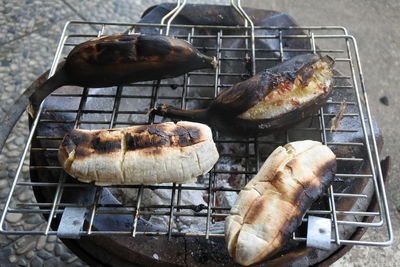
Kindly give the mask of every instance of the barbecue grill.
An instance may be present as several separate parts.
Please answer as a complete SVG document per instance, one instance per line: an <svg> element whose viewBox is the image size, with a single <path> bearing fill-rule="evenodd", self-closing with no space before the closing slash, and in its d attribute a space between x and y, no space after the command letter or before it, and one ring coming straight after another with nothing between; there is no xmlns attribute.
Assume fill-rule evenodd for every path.
<svg viewBox="0 0 400 267"><path fill-rule="evenodd" d="M158 33L170 35L189 41L205 54L216 57L219 66L214 70L193 71L177 78L101 89L62 87L47 98L37 111L38 116L30 121L30 132L13 181L0 222L1 233L17 235L57 235L76 252L84 257L97 257L100 262L151 264L233 264L225 252L223 223L238 192L256 173L270 152L278 146L292 141L308 139L318 140L329 146L337 154L338 172L330 188L311 208L303 219L303 223L281 251L267 263L272 264L296 262L306 264L320 263L344 245L390 246L393 237L379 155L383 140L379 129L371 117L356 40L345 28L333 26L297 26L289 16L277 12L243 9L239 2L231 1L231 6L186 5L186 1L178 1L177 5L165 4L149 9L139 23L117 23L68 21L63 29L50 71L50 76L54 74L58 63L76 45L93 37L127 31L131 34L146 33ZM300 53L322 53L335 57L334 91L326 105L313 115L291 128L263 138L233 139L214 132L214 138L221 155L220 159L211 171L193 184L172 184L101 187L77 182L63 171L57 160L58 147L65 133L73 128L100 129L130 126L165 121L161 117L149 115L148 110L161 103L174 105L183 108L196 108L205 106L222 91L258 72ZM319 250L306 247L308 216L330 219L330 250ZM48 221L44 230L28 231L6 227L5 216L9 213L42 214ZM382 240L358 240L353 236L359 228L381 228ZM22 203L14 195L18 187L32 187L38 202ZM29 157L31 178L21 177L22 166ZM376 209L370 209L376 203Z"/></svg>

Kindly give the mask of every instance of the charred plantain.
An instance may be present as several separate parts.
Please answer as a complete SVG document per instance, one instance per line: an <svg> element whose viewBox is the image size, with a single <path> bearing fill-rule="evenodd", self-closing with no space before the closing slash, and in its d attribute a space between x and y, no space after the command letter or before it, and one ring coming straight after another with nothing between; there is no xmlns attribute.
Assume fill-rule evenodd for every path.
<svg viewBox="0 0 400 267"><path fill-rule="evenodd" d="M207 173L213 166L219 158L218 152L213 141L211 130L207 125L183 121L175 124L171 122L122 128L102 130L87 130L75 129L66 134L59 148L58 154L59 162L67 173L83 182L94 182L98 185L123 184L127 185L136 184L150 184L171 182L180 183L192 182L197 176Z"/></svg>
<svg viewBox="0 0 400 267"><path fill-rule="evenodd" d="M93 39L76 46L69 54L65 62L59 64L56 72L51 78L47 79L49 72L45 72L40 79L27 88L14 104L13 112L6 115L0 122L6 128L15 124L28 105L28 112L33 118L42 101L51 93L58 88L65 85L73 85L92 88L116 86L139 81L155 80L178 76L195 69L212 68L216 67L216 60L201 53L189 43L185 41L165 36L151 35L137 35L117 34ZM0 133L0 148L3 145L11 129L9 131Z"/></svg>
<svg viewBox="0 0 400 267"><path fill-rule="evenodd" d="M65 62L54 75L39 88L32 97L31 101L34 106L38 106L46 96L59 87L63 85L72 85L95 88L122 85L134 82L161 79L175 77L196 69L209 68L215 68L216 62L214 58L202 54L188 42L166 36L152 35L137 35L117 34L115 35L105 36L93 39L76 46L69 54Z"/></svg>
<svg viewBox="0 0 400 267"><path fill-rule="evenodd" d="M332 67L335 61L328 56L322 57L318 55L308 54L297 56L272 68L266 70L245 81L236 84L219 95L206 109L190 110L184 110L165 105L160 106L151 112L155 114L172 118L203 122L220 131L229 135L240 136L256 136L268 134L274 130L296 123L319 109L325 102L332 89L333 79Z"/></svg>
<svg viewBox="0 0 400 267"><path fill-rule="evenodd" d="M240 264L246 266L256 263L276 253L284 244L286 240L299 226L306 211L311 205L327 188L332 181L336 170L336 155L326 146L317 141L306 140L289 143L283 147L276 148L267 159L257 174L240 192L225 221L225 234L226 244L230 255Z"/></svg>
<svg viewBox="0 0 400 267"><path fill-rule="evenodd" d="M175 77L196 69L209 68L215 67L216 62L214 58L202 54L188 42L166 36L150 35L133 35L120 34L108 36L100 37L81 44L73 49L68 55L65 66L65 70L74 85L89 87L105 87L130 83L139 81L154 80Z"/></svg>

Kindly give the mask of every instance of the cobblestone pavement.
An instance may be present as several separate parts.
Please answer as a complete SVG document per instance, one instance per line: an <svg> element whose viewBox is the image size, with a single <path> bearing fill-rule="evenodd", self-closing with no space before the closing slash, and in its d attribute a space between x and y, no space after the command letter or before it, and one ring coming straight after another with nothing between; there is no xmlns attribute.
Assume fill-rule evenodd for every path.
<svg viewBox="0 0 400 267"><path fill-rule="evenodd" d="M13 112L11 106L16 98L36 77L50 66L63 25L68 20L86 20L130 22L137 21L141 13L148 7L163 2L154 0L113 0L107 1L93 0L89 1L73 0L31 0L11 1L0 0L0 118L7 112ZM255 0L246 2L247 6L278 10L290 13L301 25L345 25L358 38L367 84L372 90L370 97L373 112L377 117L387 143L382 154L398 158L400 151L398 141L399 117L387 115L400 113L398 92L397 88L400 81L397 72L399 68L399 33L397 28L400 24L399 18L400 4L395 0L378 3L374 1L355 1L350 4L343 0L322 2L314 0L300 1L267 1ZM85 264L72 253L54 236L11 236L0 235L0 266L84 266ZM396 240L394 246L387 248L358 247L354 249L338 262L335 266L394 266L400 261L400 246L397 239L400 223L399 215L400 207L399 180L396 176L399 172L399 164L394 160L392 175L392 184L388 191ZM2 210L28 131L25 115L14 129L0 157L0 208ZM38 215L11 214L6 217L6 223L15 229L28 230L42 229L46 226L44 219ZM22 202L34 201L32 191L27 187L21 187L16 190L15 198ZM22 180L29 180L28 166L26 163L22 170ZM229 1L207 1L191 0L190 3L226 3ZM388 96L389 106L382 105L378 99L383 96ZM368 231L368 239L380 236L378 231ZM313 10L313 16L303 10Z"/></svg>

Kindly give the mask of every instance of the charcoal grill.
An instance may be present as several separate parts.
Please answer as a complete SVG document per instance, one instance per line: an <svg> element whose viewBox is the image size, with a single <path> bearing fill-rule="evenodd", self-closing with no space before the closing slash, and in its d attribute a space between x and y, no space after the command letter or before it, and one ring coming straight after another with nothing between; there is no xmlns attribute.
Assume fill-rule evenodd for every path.
<svg viewBox="0 0 400 267"><path fill-rule="evenodd" d="M277 262L285 255L287 263L308 255L308 264L316 264L343 245L388 246L392 243L393 237L382 172L379 160L379 147L383 144L381 135L371 116L356 40L344 27L328 26L298 26L288 17L276 12L242 9L240 2L231 1L231 7L213 8L189 5L185 9L186 1L178 1L177 6L165 4L149 10L140 23L116 23L73 21L67 22L62 32L49 75L53 75L59 62L73 46L93 37L127 31L131 34L144 33L157 33L168 34L191 42L202 52L216 57L219 66L214 70L194 71L177 78L151 82L144 82L104 89L64 87L52 94L40 107L36 118L30 120L30 133L13 180L0 222L1 233L16 235L57 235L61 238L80 238L80 248L106 248L109 241L111 251L128 262L162 264L168 263L187 264L232 264L224 249L223 230L214 226L220 224L229 212L231 206L221 202L221 196L227 192L234 194L255 174L273 148L291 141L307 139L322 141L336 153L339 167L334 182L325 194L307 212L302 224L282 251L269 263ZM73 128L99 129L129 126L163 121L161 117L148 115L148 110L161 103L187 108L203 106L233 84L299 53L322 53L335 57L337 70L334 76L334 92L324 107L316 114L290 129L263 138L233 139L214 132L215 141L221 152L221 158L208 175L199 178L199 183L187 185L173 184L101 187L77 182L64 172L56 160L57 148L65 132ZM307 220L310 215L329 218L332 224L331 251L325 252L305 248ZM8 213L42 214L47 220L47 226L43 230L27 231L6 227L5 218ZM356 240L351 237L358 228L381 228L382 240ZM38 202L20 203L14 194L18 187L32 187ZM169 198L168 203L148 204L143 201L147 193L163 189ZM181 230L176 227L180 219L200 218L202 227ZM205 203L185 205L183 197L191 192L201 192ZM30 153L30 180L21 176L22 165ZM331 127L341 105L346 108L337 130ZM196 24L182 24L181 20L192 16L192 21L199 21L205 14L214 19L212 24L206 19ZM135 198L132 202L116 196L117 192L132 191ZM150 23L148 17L158 8L161 23ZM152 224L150 218L167 218L165 227ZM377 210L367 209L373 197L377 205ZM284 24L276 26L274 21L278 16ZM120 256L118 250L122 253L133 253L133 256ZM207 259L198 253L205 250L208 254ZM196 14L190 12L197 9L203 11ZM184 249L184 256L175 250ZM266 27L265 22L264 17L270 18ZM64 239L67 245L74 242Z"/></svg>

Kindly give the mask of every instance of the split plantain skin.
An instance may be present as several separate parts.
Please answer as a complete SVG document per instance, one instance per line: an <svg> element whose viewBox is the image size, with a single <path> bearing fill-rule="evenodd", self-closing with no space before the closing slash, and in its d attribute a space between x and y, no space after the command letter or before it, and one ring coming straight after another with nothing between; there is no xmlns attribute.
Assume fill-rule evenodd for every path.
<svg viewBox="0 0 400 267"><path fill-rule="evenodd" d="M267 258L277 252L283 245L285 241L299 226L306 211L311 205L327 188L333 179L336 169L336 156L327 146L315 141L308 140L289 143L283 147L278 147L267 159L255 177L241 190L235 203L231 209L229 216L225 220L225 237L229 254L239 263L246 266L256 263Z"/></svg>
<svg viewBox="0 0 400 267"><path fill-rule="evenodd" d="M250 137L268 134L277 129L286 127L299 121L317 111L326 101L332 89L333 81L332 67L334 62L329 56L322 57L318 55L308 54L295 57L270 69L266 70L247 80L237 84L222 93L205 109L189 110L183 110L166 105L162 105L151 112L161 116L205 123L218 130L228 135Z"/></svg>

